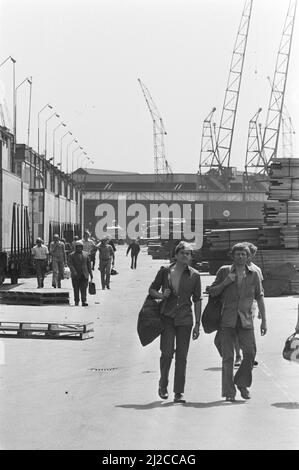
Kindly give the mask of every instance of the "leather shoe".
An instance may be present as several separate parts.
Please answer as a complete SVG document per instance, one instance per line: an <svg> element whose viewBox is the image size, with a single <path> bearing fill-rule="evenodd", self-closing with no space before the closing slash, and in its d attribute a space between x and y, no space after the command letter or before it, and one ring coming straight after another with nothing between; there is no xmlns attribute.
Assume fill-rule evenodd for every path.
<svg viewBox="0 0 299 470"><path fill-rule="evenodd" d="M174 399L174 403L186 403L186 400L183 399L183 394L181 393L175 393Z"/></svg>
<svg viewBox="0 0 299 470"><path fill-rule="evenodd" d="M168 393L167 388L159 387L158 393L160 398L162 398L162 400L167 400L168 396Z"/></svg>
<svg viewBox="0 0 299 470"><path fill-rule="evenodd" d="M161 399L165 400L168 399L168 393L167 388L165 388L159 387L158 392L159 395Z"/></svg>
<svg viewBox="0 0 299 470"><path fill-rule="evenodd" d="M245 399L250 399L251 397L249 392L247 388L245 387L238 387L238 389L240 392L242 398Z"/></svg>
<svg viewBox="0 0 299 470"><path fill-rule="evenodd" d="M88 303L84 302L82 302L82 306L85 306L83 307L88 306Z"/></svg>
<svg viewBox="0 0 299 470"><path fill-rule="evenodd" d="M229 396L228 395L225 399L226 401L231 402L235 402L236 401L235 397Z"/></svg>

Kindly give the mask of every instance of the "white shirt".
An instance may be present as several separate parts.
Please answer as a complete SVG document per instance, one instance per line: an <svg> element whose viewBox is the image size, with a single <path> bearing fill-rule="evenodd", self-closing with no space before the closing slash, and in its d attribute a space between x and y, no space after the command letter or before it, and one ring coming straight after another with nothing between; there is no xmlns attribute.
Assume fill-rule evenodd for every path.
<svg viewBox="0 0 299 470"><path fill-rule="evenodd" d="M32 254L34 259L44 260L47 259L48 255L48 248L44 245L42 244L41 246L35 245L32 249Z"/></svg>

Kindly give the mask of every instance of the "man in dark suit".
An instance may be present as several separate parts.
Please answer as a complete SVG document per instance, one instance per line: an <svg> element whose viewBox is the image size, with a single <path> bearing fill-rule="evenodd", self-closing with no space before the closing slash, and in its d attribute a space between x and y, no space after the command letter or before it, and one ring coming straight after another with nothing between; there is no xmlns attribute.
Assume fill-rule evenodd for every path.
<svg viewBox="0 0 299 470"><path fill-rule="evenodd" d="M71 271L72 285L73 285L75 306L79 306L79 294L81 291L81 296L82 306L88 306L86 299L89 275L92 281L93 277L90 260L87 252L83 251L83 241L75 241L75 250L69 256L68 264Z"/></svg>

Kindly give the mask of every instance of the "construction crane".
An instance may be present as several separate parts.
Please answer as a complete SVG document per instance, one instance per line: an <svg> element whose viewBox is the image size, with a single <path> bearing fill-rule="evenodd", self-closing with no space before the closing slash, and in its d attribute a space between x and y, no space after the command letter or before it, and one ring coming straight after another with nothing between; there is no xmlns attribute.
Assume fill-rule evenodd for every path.
<svg viewBox="0 0 299 470"><path fill-rule="evenodd" d="M249 126L247 142L247 147L245 167L245 172L248 177L248 170L250 169L265 168L265 162L262 153L261 154L262 136L261 124L259 121L260 114L263 108L259 108L255 115L251 118L249 122Z"/></svg>
<svg viewBox="0 0 299 470"><path fill-rule="evenodd" d="M281 131L282 141L282 154L283 158L293 158L294 154L293 153L293 135L296 134L292 122L292 120L286 105L284 101L283 107L282 114L281 126L282 125ZM273 87L274 93L277 93L277 99L279 99L279 95L276 88L272 83L270 77L267 77L272 90Z"/></svg>
<svg viewBox="0 0 299 470"><path fill-rule="evenodd" d="M268 169L271 161L277 157L281 125L282 121L285 96L290 57L297 5L297 0L290 0L279 48L274 75L272 82L271 92L265 128L264 130L261 150L265 164L264 173L268 173Z"/></svg>
<svg viewBox="0 0 299 470"><path fill-rule="evenodd" d="M237 111L241 84L246 51L252 10L253 0L246 0L244 6L231 61L229 75L219 127L215 152L216 156L211 162L215 166L215 161L218 168L218 172L227 177L229 173L232 145Z"/></svg>
<svg viewBox="0 0 299 470"><path fill-rule="evenodd" d="M167 178L167 175L172 174L171 168L169 164L166 159L165 152L164 136L167 135L164 124L162 118L154 101L149 91L143 82L138 78L139 83L152 118L153 124L154 155L154 167L156 182L165 182Z"/></svg>
<svg viewBox="0 0 299 470"><path fill-rule="evenodd" d="M203 125L201 154L199 168L199 174L201 174L202 167L210 167L208 173L216 173L226 177L229 173L230 158L239 98L246 50L250 23L251 17L253 0L246 0L244 5L231 60L229 75L225 95L217 137L213 137L216 132L216 127L215 123L212 130L210 123L214 113L213 111L204 121Z"/></svg>

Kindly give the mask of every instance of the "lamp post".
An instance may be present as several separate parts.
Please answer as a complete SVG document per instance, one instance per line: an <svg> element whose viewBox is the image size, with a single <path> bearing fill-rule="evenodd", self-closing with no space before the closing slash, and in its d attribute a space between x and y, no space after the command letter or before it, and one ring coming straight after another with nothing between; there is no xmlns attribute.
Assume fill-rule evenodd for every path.
<svg viewBox="0 0 299 470"><path fill-rule="evenodd" d="M16 113L15 117L16 119L15 130L17 127L17 91L23 84L27 82L30 86L29 105L28 123L27 134L28 135L27 140L27 145L29 145L30 124L31 105L31 93L32 81L32 77L27 77L16 87L15 92L15 103Z"/></svg>
<svg viewBox="0 0 299 470"><path fill-rule="evenodd" d="M49 105L51 104L47 104L39 111L38 116L38 155L40 155L40 115L46 108L53 109L53 106Z"/></svg>
<svg viewBox="0 0 299 470"><path fill-rule="evenodd" d="M68 135L72 135L71 136L73 135L72 132L69 131L65 133L62 137L60 141L60 169L62 172L62 142L64 138Z"/></svg>
<svg viewBox="0 0 299 470"><path fill-rule="evenodd" d="M77 143L78 143L78 141L75 137L68 145L67 143L67 162L66 171L67 175L69 173L69 169L68 160L69 160L68 156L69 148L74 142Z"/></svg>
<svg viewBox="0 0 299 470"><path fill-rule="evenodd" d="M45 157L46 159L47 151L47 126L49 121L54 117L60 118L59 117L61 116L55 112L46 120L45 125Z"/></svg>
<svg viewBox="0 0 299 470"><path fill-rule="evenodd" d="M66 127L66 124L62 122L59 125L54 128L53 133L52 152L53 150L53 165L55 165L55 134L56 132L61 126Z"/></svg>
<svg viewBox="0 0 299 470"><path fill-rule="evenodd" d="M0 68L8 61L10 60L12 62L13 66L13 89L12 87L13 93L13 126L14 144L14 154L15 156L16 146L16 104L15 100L16 96L15 77L15 67L16 61L12 56L8 56L0 65Z"/></svg>
<svg viewBox="0 0 299 470"><path fill-rule="evenodd" d="M86 159L87 153L87 152L84 151L80 153L77 157L77 170L79 167L79 158L82 157L80 156L84 154ZM82 160L81 161L82 163Z"/></svg>
<svg viewBox="0 0 299 470"><path fill-rule="evenodd" d="M83 150L83 147L82 146L78 146L72 153L72 175L73 173L73 167L74 167L73 163L74 159L74 155L76 152L77 151L80 149L81 150Z"/></svg>

